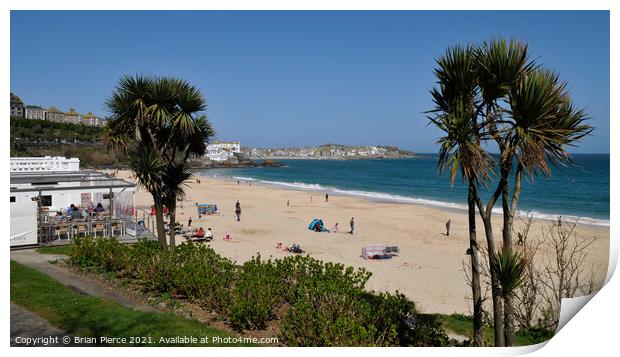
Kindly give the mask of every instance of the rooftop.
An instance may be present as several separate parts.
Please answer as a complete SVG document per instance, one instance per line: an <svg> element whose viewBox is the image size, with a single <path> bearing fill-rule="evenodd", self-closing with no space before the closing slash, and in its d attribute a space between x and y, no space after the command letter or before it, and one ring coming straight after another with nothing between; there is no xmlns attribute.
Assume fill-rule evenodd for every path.
<svg viewBox="0 0 620 357"><path fill-rule="evenodd" d="M74 108L70 108L68 112L65 113L66 116L79 116L79 113L75 111L75 109Z"/></svg>
<svg viewBox="0 0 620 357"><path fill-rule="evenodd" d="M53 106L49 108L46 110L50 113L59 113L61 114L64 113Z"/></svg>
<svg viewBox="0 0 620 357"><path fill-rule="evenodd" d="M10 192L52 191L63 190L82 190L100 188L119 189L132 188L137 186L135 184L112 176L95 171L80 171L76 172L11 172L10 177Z"/></svg>

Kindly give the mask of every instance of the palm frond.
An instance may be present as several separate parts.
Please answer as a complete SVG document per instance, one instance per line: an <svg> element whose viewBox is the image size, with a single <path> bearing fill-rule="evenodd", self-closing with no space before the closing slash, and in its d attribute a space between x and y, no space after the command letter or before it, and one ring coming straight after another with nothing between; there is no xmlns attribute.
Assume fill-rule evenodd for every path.
<svg viewBox="0 0 620 357"><path fill-rule="evenodd" d="M163 164L157 152L156 152L150 147L145 145L141 145L127 155L129 167L134 173L137 179L138 183L152 194L161 195L164 189L164 184L163 180L164 168Z"/></svg>
<svg viewBox="0 0 620 357"><path fill-rule="evenodd" d="M512 250L502 249L497 252L496 259L491 261L491 269L493 269L500 283L501 289L501 296L506 297L510 296L514 291L517 288L522 284L525 277L525 271L527 267L527 260L519 253Z"/></svg>
<svg viewBox="0 0 620 357"><path fill-rule="evenodd" d="M477 121L477 115L479 104L475 66L474 49L469 47L456 46L448 49L444 55L437 60L437 67L434 71L439 86L430 90L435 106L429 113L435 114L428 117L429 121L440 129L445 134L436 141L440 144L438 166L440 174L446 169L450 171L451 184L453 185L457 174L461 173L463 179L484 183L488 181L490 169L492 162L489 156L479 144L485 135Z"/></svg>
<svg viewBox="0 0 620 357"><path fill-rule="evenodd" d="M567 162L569 156L566 148L590 133L592 129L590 125L586 124L587 116L583 109L576 108L572 103L566 89L566 82L562 81L556 72L538 69L529 73L520 81L513 84L509 95L510 108L508 111L513 122L510 135L515 148L518 152L518 160L532 175L539 171L545 174L550 174L550 165L558 165Z"/></svg>

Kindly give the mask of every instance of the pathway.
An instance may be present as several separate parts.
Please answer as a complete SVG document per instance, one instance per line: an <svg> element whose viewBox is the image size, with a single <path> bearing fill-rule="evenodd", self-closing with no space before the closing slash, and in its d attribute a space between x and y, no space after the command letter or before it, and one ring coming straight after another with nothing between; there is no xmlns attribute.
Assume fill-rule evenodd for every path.
<svg viewBox="0 0 620 357"><path fill-rule="evenodd" d="M55 255L41 254L37 253L35 249L28 249L22 250L11 251L11 259L21 264L36 270L45 274L56 280L62 284L71 288L81 293L102 298L116 302L126 307L142 311L157 311L154 307L141 303L130 298L121 293L106 286L104 284L58 267L49 262L67 257L63 255Z"/></svg>

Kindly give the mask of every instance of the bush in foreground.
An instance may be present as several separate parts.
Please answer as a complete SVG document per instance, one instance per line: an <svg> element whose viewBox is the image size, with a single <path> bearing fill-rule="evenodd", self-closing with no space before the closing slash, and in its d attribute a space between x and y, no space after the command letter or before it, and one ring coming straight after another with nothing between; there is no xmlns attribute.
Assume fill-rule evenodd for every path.
<svg viewBox="0 0 620 357"><path fill-rule="evenodd" d="M364 288L371 274L364 269L356 269L335 263L325 262L306 256L291 256L280 259L261 260L260 254L240 266L204 245L186 244L164 250L155 242L141 241L131 246L121 243L114 239L92 238L75 239L69 262L81 268L92 268L135 279L147 291L162 293L199 302L202 306L225 317L236 330L265 329L271 322L278 325L281 342L291 346L439 346L448 344L448 339L435 316L418 314L413 303L401 294L367 292Z"/></svg>

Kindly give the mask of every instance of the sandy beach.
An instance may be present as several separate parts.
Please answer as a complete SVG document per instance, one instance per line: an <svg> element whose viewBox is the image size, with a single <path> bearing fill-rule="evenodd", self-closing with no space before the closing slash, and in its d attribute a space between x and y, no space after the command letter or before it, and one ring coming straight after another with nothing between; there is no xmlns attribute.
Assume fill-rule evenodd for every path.
<svg viewBox="0 0 620 357"><path fill-rule="evenodd" d="M351 197L331 195L326 203L324 193L284 189L247 182L203 177L198 177L201 183L192 178L185 200L178 204L177 220L185 226L192 217L192 227L211 227L215 237L209 245L217 252L241 263L260 253L262 257L280 258L291 254L277 249L276 244L280 242L287 246L297 243L311 256L321 260L337 262L354 267L363 267L373 273L366 288L381 291L399 291L414 301L421 311L429 313L471 313L470 292L463 270L463 264L469 261L466 251L469 246L467 226L467 215L465 211L441 209L422 205L374 202ZM586 267L594 266L598 279L602 282L607 270L609 247L609 227L579 224L576 230L578 239L599 237L590 248ZM401 252L398 256L383 260L364 260L361 256L361 247L372 243L398 246ZM140 187L135 196L139 219L152 203L150 194ZM322 218L328 230L339 222L339 233L318 233L307 229L312 218ZM216 203L221 214L198 218L195 203ZM538 220L531 226L530 237L540 236L542 229L550 222ZM501 245L501 215L494 217L496 244ZM237 222L234 212L237 199L242 207L241 221ZM487 247L480 220L478 238L481 246ZM347 234L351 217L355 217L355 235ZM117 176L131 180L129 171L120 171ZM451 220L450 236L445 235L445 222ZM549 253L548 247L544 247L540 259ZM222 239L227 232L232 238L231 242ZM178 245L185 240L177 237Z"/></svg>

